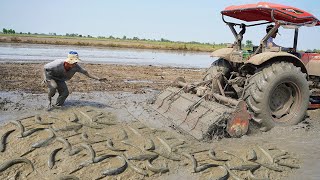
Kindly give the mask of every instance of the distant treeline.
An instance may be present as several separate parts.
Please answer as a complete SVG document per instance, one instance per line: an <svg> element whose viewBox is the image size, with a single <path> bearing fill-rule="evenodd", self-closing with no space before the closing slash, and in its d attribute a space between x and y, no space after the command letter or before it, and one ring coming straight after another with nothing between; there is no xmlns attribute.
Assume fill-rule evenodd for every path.
<svg viewBox="0 0 320 180"><path fill-rule="evenodd" d="M215 45L227 45L224 43L217 44L213 43L203 43L194 41L186 42L177 41L173 41L163 38L159 39L161 40L152 39L148 39L136 37L133 37L131 38L124 35L123 37L115 37L111 35L109 36L99 36L95 37L90 35L85 35L74 33L66 33L65 35L61 35L54 33L47 33L49 34L43 33L33 33L29 32L25 33L26 32L20 32L16 33L16 31L12 29L9 29L3 28L2 34L20 34L35 35L39 35L58 36L74 37L87 38L93 38L104 39L108 39L127 40L131 40L140 41L138 40L145 41L149 41L164 42L168 42L185 43L196 44Z"/></svg>
<svg viewBox="0 0 320 180"><path fill-rule="evenodd" d="M220 43L216 44L215 42L211 43L205 43L193 41L188 42L176 41L172 41L164 38L158 39L160 40L154 39L148 39L136 37L132 37L132 38L125 36L125 35L121 37L115 37L111 35L109 36L99 36L95 37L90 35L85 35L74 33L66 33L65 35L61 35L54 33L50 33L46 34L44 33L18 32L14 31L16 30L3 28L2 33L4 34L29 35L45 37L54 37L61 38L65 37L72 38L88 39L113 40L120 42L120 41L124 41L128 42L132 41L136 42L157 43L165 43L166 47L159 48L159 49L165 49L182 50L205 51L210 51L222 48L227 46L228 43ZM246 49L250 49L254 46L251 40L247 40L243 46ZM308 49L307 52L313 52L320 53L320 49ZM145 48L147 47L145 45L133 45L133 48ZM115 44L111 44L110 46L117 47L122 47L122 45L118 45L116 42ZM158 49L158 48L158 47L153 46L148 48L154 49L152 48ZM79 45L84 45L80 43ZM191 45L192 46L187 46L187 45ZM92 44L87 44L90 45Z"/></svg>

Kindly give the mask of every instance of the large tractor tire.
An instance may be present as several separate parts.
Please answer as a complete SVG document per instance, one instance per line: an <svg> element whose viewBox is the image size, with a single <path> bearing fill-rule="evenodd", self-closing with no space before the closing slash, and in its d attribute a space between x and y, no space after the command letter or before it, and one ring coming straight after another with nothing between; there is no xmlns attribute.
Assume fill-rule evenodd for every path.
<svg viewBox="0 0 320 180"><path fill-rule="evenodd" d="M308 83L306 78L306 74L302 73L299 67L294 66L292 63L284 62L278 62L280 63L275 63L263 69L251 77L248 84L245 88L245 93L244 100L246 101L249 111L253 114L253 119L261 125L261 130L268 130L276 126L282 126L295 125L304 119L308 106L310 93Z"/></svg>
<svg viewBox="0 0 320 180"><path fill-rule="evenodd" d="M231 68L230 64L227 60L221 59L219 59L212 63L212 65L208 69L203 79L204 81L212 79L214 79L212 85L211 89L212 87L213 92L220 93L219 87L217 81L218 80L222 86L223 84L224 86L224 77L228 77L231 70Z"/></svg>

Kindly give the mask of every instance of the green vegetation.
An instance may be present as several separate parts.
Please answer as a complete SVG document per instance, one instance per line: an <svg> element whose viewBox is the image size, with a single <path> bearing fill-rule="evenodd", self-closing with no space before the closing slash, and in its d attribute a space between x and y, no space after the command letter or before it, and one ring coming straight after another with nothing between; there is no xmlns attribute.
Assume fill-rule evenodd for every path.
<svg viewBox="0 0 320 180"><path fill-rule="evenodd" d="M160 40L150 39L144 39L137 37L133 37L131 38L124 35L122 38L111 36L102 36L94 37L90 35L83 35L75 33L67 33L64 35L58 35L55 33L47 33L49 34L41 33L30 33L32 32L24 33L22 32L16 33L16 30L3 28L2 33L0 31L0 37L6 37L4 38L0 38L0 42L30 43L35 44L45 44L68 45L91 46L109 47L128 48L151 49L173 50L190 51L194 51L211 52L218 49L227 47L227 43L222 43L218 44L212 43L203 43L194 41L190 42L172 41L167 39L161 38ZM250 50L254 46L251 40L246 40L242 47L246 50ZM307 52L313 52L320 53L320 49L314 49L312 50L308 49Z"/></svg>
<svg viewBox="0 0 320 180"><path fill-rule="evenodd" d="M223 48L228 45L225 43L218 44L212 43L204 43L192 41L193 42L187 42L173 41L163 38L159 40L151 39L144 39L137 37L133 37L131 38L124 35L122 38L111 36L102 36L94 37L88 34L87 36L75 33L67 33L64 35L58 35L55 33L50 33L46 34L42 33L25 33L21 32L16 34L14 30L10 29L10 33L8 33L8 30L4 28L3 32L0 36L7 37L5 38L1 38L0 42L10 42L23 43L46 44L71 45L91 46L114 47L149 49L177 50L188 51L196 51L211 52L217 49Z"/></svg>

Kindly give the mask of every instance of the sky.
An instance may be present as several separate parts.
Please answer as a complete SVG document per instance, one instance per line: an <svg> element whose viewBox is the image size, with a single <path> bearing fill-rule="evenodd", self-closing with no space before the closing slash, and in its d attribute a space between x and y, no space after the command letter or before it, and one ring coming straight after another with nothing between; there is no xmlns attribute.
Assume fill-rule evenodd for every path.
<svg viewBox="0 0 320 180"><path fill-rule="evenodd" d="M220 12L226 7L232 5L238 5L259 2L251 0L186 0L112 0L38 0L4 0L0 2L0 28L13 29L17 32L48 33L55 33L59 34L74 33L85 35L100 36L112 36L122 38L124 35L131 38L136 37L148 39L159 39L163 38L175 41L182 41L186 42L191 41L215 43L232 43L234 38L228 26L222 21ZM320 49L320 27L302 27L299 31L298 49L306 50L309 49ZM276 3L293 6L307 11L320 19L320 1L312 0L273 0L268 2ZM256 46L265 34L265 30L266 24L262 26L249 28L244 36L244 41L251 40ZM287 47L292 46L293 40L293 30L284 29L280 28L281 36L276 37L275 42L279 45Z"/></svg>

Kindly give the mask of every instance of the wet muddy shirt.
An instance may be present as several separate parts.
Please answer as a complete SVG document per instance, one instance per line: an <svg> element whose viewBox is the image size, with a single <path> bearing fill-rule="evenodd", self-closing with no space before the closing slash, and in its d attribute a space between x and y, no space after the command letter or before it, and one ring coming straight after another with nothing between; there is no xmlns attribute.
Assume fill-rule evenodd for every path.
<svg viewBox="0 0 320 180"><path fill-rule="evenodd" d="M44 65L44 69L46 78L47 80L52 79L60 81L66 81L71 79L76 72L85 73L87 72L77 64L72 68L68 71L65 70L64 65L65 60L63 59L57 59L59 60L55 60L49 63Z"/></svg>

